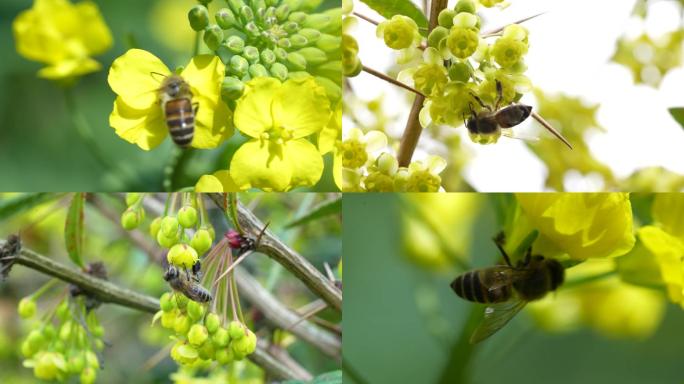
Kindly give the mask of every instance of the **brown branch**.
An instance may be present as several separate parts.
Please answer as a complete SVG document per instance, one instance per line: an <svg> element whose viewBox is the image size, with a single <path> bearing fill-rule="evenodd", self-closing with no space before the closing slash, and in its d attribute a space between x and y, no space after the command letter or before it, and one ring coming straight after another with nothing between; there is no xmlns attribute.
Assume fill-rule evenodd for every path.
<svg viewBox="0 0 684 384"><path fill-rule="evenodd" d="M377 26L380 23L366 16L356 12L353 12L353 15L358 17L368 22Z"/></svg>
<svg viewBox="0 0 684 384"><path fill-rule="evenodd" d="M425 97L423 93L413 88L408 85L401 82L383 73L369 67L362 65L362 70L372 75L390 83L412 92L418 95Z"/></svg>

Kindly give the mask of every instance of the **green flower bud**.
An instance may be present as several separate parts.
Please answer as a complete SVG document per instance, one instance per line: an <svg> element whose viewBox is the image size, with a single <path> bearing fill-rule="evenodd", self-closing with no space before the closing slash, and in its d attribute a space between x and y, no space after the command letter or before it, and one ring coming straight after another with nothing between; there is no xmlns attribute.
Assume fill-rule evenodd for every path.
<svg viewBox="0 0 684 384"><path fill-rule="evenodd" d="M178 311L177 310L173 310L168 312L164 312L161 317L161 323L162 327L167 329L171 329L175 328L175 322L178 315Z"/></svg>
<svg viewBox="0 0 684 384"><path fill-rule="evenodd" d="M328 59L324 51L314 47L304 47L296 52L301 55L306 61L307 65L317 66L324 63L328 61Z"/></svg>
<svg viewBox="0 0 684 384"><path fill-rule="evenodd" d="M164 236L168 237L172 237L176 235L180 227L177 218L173 216L167 216L162 219L161 226L161 232Z"/></svg>
<svg viewBox="0 0 684 384"><path fill-rule="evenodd" d="M124 229L128 230L132 230L138 227L143 219L141 214L142 210L140 209L129 208L121 214L121 224Z"/></svg>
<svg viewBox="0 0 684 384"><path fill-rule="evenodd" d="M270 74L281 81L285 81L288 77L288 70L286 66L280 63L276 62L270 68Z"/></svg>
<svg viewBox="0 0 684 384"><path fill-rule="evenodd" d="M305 37L308 41L312 43L315 42L321 37L322 33L319 31L315 29L309 28L303 28L299 30L299 34Z"/></svg>
<svg viewBox="0 0 684 384"><path fill-rule="evenodd" d="M247 329L246 332L245 337L234 341L231 344L231 346L236 355L241 355L246 356L254 352L256 348L257 339L255 334L251 330Z"/></svg>
<svg viewBox="0 0 684 384"><path fill-rule="evenodd" d="M22 355L26 358L30 358L33 357L38 350L33 348L30 343L26 340L22 342L21 347L21 351Z"/></svg>
<svg viewBox="0 0 684 384"><path fill-rule="evenodd" d="M156 238L161 228L162 217L157 217L151 222L149 230L149 234L154 238Z"/></svg>
<svg viewBox="0 0 684 384"><path fill-rule="evenodd" d="M216 13L215 18L217 24L223 29L229 29L234 26L238 25L237 21L234 14L230 9L226 8L222 8Z"/></svg>
<svg viewBox="0 0 684 384"><path fill-rule="evenodd" d="M157 240L159 244L159 245L165 248L170 248L174 245L180 241L180 233L176 232L173 236L169 237L165 236L162 230L160 230L157 235Z"/></svg>
<svg viewBox="0 0 684 384"><path fill-rule="evenodd" d="M418 26L414 20L406 16L400 15L395 15L389 20L378 26L378 30L382 32L385 44L390 48L398 50L407 48L414 44L418 35Z"/></svg>
<svg viewBox="0 0 684 384"><path fill-rule="evenodd" d="M252 78L261 77L268 77L270 74L266 68L261 64L258 63L250 65L248 72L249 74Z"/></svg>
<svg viewBox="0 0 684 384"><path fill-rule="evenodd" d="M205 306L200 303L193 301L189 301L187 305L186 310L188 315L192 320L196 322L202 318L204 316L205 312Z"/></svg>
<svg viewBox="0 0 684 384"><path fill-rule="evenodd" d="M282 49L285 48L290 48L292 45L291 41L287 38L280 38L277 42L278 47Z"/></svg>
<svg viewBox="0 0 684 384"><path fill-rule="evenodd" d="M476 5L474 0L459 0L454 9L455 13L466 12L470 13L475 15L476 11Z"/></svg>
<svg viewBox="0 0 684 384"><path fill-rule="evenodd" d="M188 18L191 28L195 31L201 31L205 29L209 23L209 15L208 11L206 7L201 5L196 5L191 8L188 14Z"/></svg>
<svg viewBox="0 0 684 384"><path fill-rule="evenodd" d="M479 44L479 36L475 30L468 28L452 27L449 35L447 38L447 46L453 55L458 58L465 59L472 55L476 50Z"/></svg>
<svg viewBox="0 0 684 384"><path fill-rule="evenodd" d="M87 350L86 352L85 350L85 355L86 365L93 368L98 369L100 368L100 364L96 354L92 351L91 350Z"/></svg>
<svg viewBox="0 0 684 384"><path fill-rule="evenodd" d="M303 23L306 19L307 18L307 14L305 12L297 11L289 14L288 19L289 21L293 21L299 24Z"/></svg>
<svg viewBox="0 0 684 384"><path fill-rule="evenodd" d="M167 292L165 292L160 298L160 308L161 308L163 312L168 312L173 310L176 308L176 304L171 293Z"/></svg>
<svg viewBox="0 0 684 384"><path fill-rule="evenodd" d="M94 384L97 376L97 373L95 369L91 367L85 367L79 376L80 380L80 384Z"/></svg>
<svg viewBox="0 0 684 384"><path fill-rule="evenodd" d="M340 100L342 91L341 87L337 84L328 78L319 76L315 76L316 82L324 88L326 92L326 94L330 100Z"/></svg>
<svg viewBox="0 0 684 384"><path fill-rule="evenodd" d="M205 28L204 39L205 44L213 51L217 50L221 44L223 40L223 30L217 24L212 24Z"/></svg>
<svg viewBox="0 0 684 384"><path fill-rule="evenodd" d="M205 325L207 329L208 332L213 335L214 334L219 330L220 326L220 319L218 315L215 313L211 312L206 316L205 321Z"/></svg>
<svg viewBox="0 0 684 384"><path fill-rule="evenodd" d="M231 321L228 326L228 330L230 335L231 340L238 340L244 337L245 335L245 331L246 327L241 323L238 321Z"/></svg>
<svg viewBox="0 0 684 384"><path fill-rule="evenodd" d="M31 349L37 351L43 348L47 344L47 340L40 330L33 330L28 334L26 338L26 342L30 345Z"/></svg>
<svg viewBox="0 0 684 384"><path fill-rule="evenodd" d="M291 35L296 33L300 30L300 25L297 23L293 21L287 21L282 27L287 33Z"/></svg>
<svg viewBox="0 0 684 384"><path fill-rule="evenodd" d="M71 337L72 333L72 328L73 322L71 321L66 321L68 322L63 323L59 331L59 339L65 342L68 342Z"/></svg>
<svg viewBox="0 0 684 384"><path fill-rule="evenodd" d="M327 53L337 53L342 43L342 37L328 34L322 34L319 39L316 40L316 47L317 47ZM343 36L348 36L347 34Z"/></svg>
<svg viewBox="0 0 684 384"><path fill-rule="evenodd" d="M36 302L30 297L25 297L20 300L18 306L18 313L22 318L26 319L30 318L34 316L36 312Z"/></svg>
<svg viewBox="0 0 684 384"><path fill-rule="evenodd" d="M188 333L192 324L191 320L188 316L184 315L180 315L176 317L174 325L174 331L179 335L184 335Z"/></svg>
<svg viewBox="0 0 684 384"><path fill-rule="evenodd" d="M274 55L275 53L276 60L282 63L286 62L288 53L287 51L281 48L277 47L273 49Z"/></svg>
<svg viewBox="0 0 684 384"><path fill-rule="evenodd" d="M275 9L275 16L280 23L281 21L281 23L287 19L290 14L290 11L289 6L287 3L283 3Z"/></svg>
<svg viewBox="0 0 684 384"><path fill-rule="evenodd" d="M208 6L212 1L213 0L199 0L197 1L205 6Z"/></svg>
<svg viewBox="0 0 684 384"><path fill-rule="evenodd" d="M172 359L182 365L187 365L191 364L197 360L198 356L198 352L193 346L183 343L179 341L179 342L175 344L171 351L171 355Z"/></svg>
<svg viewBox="0 0 684 384"><path fill-rule="evenodd" d="M244 90L244 83L236 77L232 76L226 76L222 82L221 91L221 95L224 101L228 102L232 100L237 100L242 94ZM205 253L200 249L208 250L211 245L211 242L206 243L206 239L200 240L203 242L197 244L193 243L194 239L197 238L198 234L201 230L195 233L195 235L191 244L200 254Z"/></svg>
<svg viewBox="0 0 684 384"><path fill-rule="evenodd" d="M92 326L90 329L92 335L96 337L102 337L104 334L104 328L100 325L95 325L97 326Z"/></svg>
<svg viewBox="0 0 684 384"><path fill-rule="evenodd" d="M469 81L471 77L472 73L471 68L466 62L460 61L454 61L451 65L448 70L449 78L452 80L461 82L465 83Z"/></svg>
<svg viewBox="0 0 684 384"><path fill-rule="evenodd" d="M245 4L243 0L227 0L227 2L231 9L237 14L242 7L246 5Z"/></svg>
<svg viewBox="0 0 684 384"><path fill-rule="evenodd" d="M248 22L244 27L244 28L248 34L255 38L259 37L261 33L261 31L259 27L253 22Z"/></svg>
<svg viewBox="0 0 684 384"><path fill-rule="evenodd" d="M61 353L65 352L66 350L66 345L63 341L59 339L55 339L52 343L50 347L55 351Z"/></svg>
<svg viewBox="0 0 684 384"><path fill-rule="evenodd" d="M71 316L70 315L70 314L67 301L62 301L62 303L57 307L56 312L57 317L62 321L64 321Z"/></svg>
<svg viewBox="0 0 684 384"><path fill-rule="evenodd" d="M175 293L174 296L178 308L182 310L184 310L187 306L188 302L191 300L186 297L186 296L180 293Z"/></svg>
<svg viewBox="0 0 684 384"><path fill-rule="evenodd" d="M97 339L95 340L94 341L94 345L96 350L101 351L103 350L105 345L103 341L101 339Z"/></svg>
<svg viewBox="0 0 684 384"><path fill-rule="evenodd" d="M215 356L215 349L212 343L208 342L204 343L204 345L203 343L198 352L199 356L199 358L207 360L214 360Z"/></svg>
<svg viewBox="0 0 684 384"><path fill-rule="evenodd" d="M215 358L218 363L225 365L232 363L235 359L234 353L232 349L233 348L227 347L229 348L224 348L216 350L215 353Z"/></svg>
<svg viewBox="0 0 684 384"><path fill-rule="evenodd" d="M51 324L46 324L43 328L42 332L44 337L49 341L53 340L56 336L56 332L55 327Z"/></svg>
<svg viewBox="0 0 684 384"><path fill-rule="evenodd" d="M331 18L328 14L318 13L316 14L308 14L304 20L300 23L303 27L316 29L319 30L325 29L331 22Z"/></svg>
<svg viewBox="0 0 684 384"><path fill-rule="evenodd" d="M143 193L126 193L125 198L126 203L129 207L136 203L143 197Z"/></svg>
<svg viewBox="0 0 684 384"><path fill-rule="evenodd" d="M187 244L180 243L182 244L177 244L172 247L167 254L167 261L171 264L180 267L187 268L191 268L198 260L198 255L196 250Z"/></svg>
<svg viewBox="0 0 684 384"><path fill-rule="evenodd" d="M249 66L249 62L245 58L241 56L234 56L230 59L229 66L230 73L239 76L243 76L247 71Z"/></svg>
<svg viewBox="0 0 684 384"><path fill-rule="evenodd" d="M446 28L450 28L453 24L453 18L457 13L456 11L449 9L444 9L439 13L438 18L438 25Z"/></svg>
<svg viewBox="0 0 684 384"><path fill-rule="evenodd" d="M246 46L242 55L251 64L257 63L259 60L260 54L259 56L259 51L256 47L252 46Z"/></svg>
<svg viewBox="0 0 684 384"><path fill-rule="evenodd" d="M198 324L194 324L190 329L187 335L189 341L192 345L196 346L200 346L206 341L208 337L208 333L206 327L202 325Z"/></svg>
<svg viewBox="0 0 684 384"><path fill-rule="evenodd" d="M245 6L241 7L239 14L240 14L241 20L245 23L249 22L254 20L254 15L253 11L249 6L245 5Z"/></svg>
<svg viewBox="0 0 684 384"><path fill-rule="evenodd" d="M60 372L66 370L66 362L62 354L54 352L42 352L36 359L34 367L34 377L45 380L54 380Z"/></svg>
<svg viewBox="0 0 684 384"><path fill-rule="evenodd" d="M245 47L245 42L241 37L234 35L230 35L221 45L226 48L230 52L234 54L241 54Z"/></svg>
<svg viewBox="0 0 684 384"><path fill-rule="evenodd" d="M449 35L449 30L442 26L438 26L433 29L430 33L428 37L428 46L434 48L439 49L440 42L444 39Z"/></svg>
<svg viewBox="0 0 684 384"><path fill-rule="evenodd" d="M214 347L218 349L220 348L224 348L229 345L230 340L230 336L228 331L226 328L220 327L211 337Z"/></svg>
<svg viewBox="0 0 684 384"><path fill-rule="evenodd" d="M276 60L276 57L274 52L270 49L262 49L260 53L260 60L265 66L269 66L273 64Z"/></svg>
<svg viewBox="0 0 684 384"><path fill-rule="evenodd" d="M296 48L300 48L306 46L308 43L308 39L302 35L300 34L295 34L289 37L292 46Z"/></svg>
<svg viewBox="0 0 684 384"><path fill-rule="evenodd" d="M178 221L181 226L185 228L189 228L194 227L197 223L197 211L194 207L190 206L184 206L179 209L178 214Z"/></svg>
<svg viewBox="0 0 684 384"><path fill-rule="evenodd" d="M70 353L67 361L67 370L73 374L77 374L81 372L85 367L85 359L84 354L80 351L75 350Z"/></svg>
<svg viewBox="0 0 684 384"><path fill-rule="evenodd" d="M302 71L306 69L307 63L306 59L300 54L295 52L288 53L287 61L287 65L290 70L298 71Z"/></svg>
<svg viewBox="0 0 684 384"><path fill-rule="evenodd" d="M203 254L211 248L212 242L210 234L207 229L202 228L196 231L190 243L191 246L196 250L198 254ZM240 81L234 78L233 79Z"/></svg>

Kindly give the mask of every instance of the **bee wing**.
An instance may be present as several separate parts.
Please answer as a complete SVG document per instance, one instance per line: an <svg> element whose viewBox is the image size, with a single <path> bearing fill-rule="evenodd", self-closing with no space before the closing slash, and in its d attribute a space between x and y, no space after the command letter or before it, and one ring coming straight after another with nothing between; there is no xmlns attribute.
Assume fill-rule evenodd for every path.
<svg viewBox="0 0 684 384"><path fill-rule="evenodd" d="M470 344L475 344L489 337L495 333L505 325L525 306L527 302L523 300L517 299L512 301L490 305L486 307L484 314L484 318L473 333L470 339Z"/></svg>
<svg viewBox="0 0 684 384"><path fill-rule="evenodd" d="M502 135L512 139L516 139L528 142L539 142L540 140L538 137L524 136L519 135L512 132L512 130L508 129L502 129Z"/></svg>
<svg viewBox="0 0 684 384"><path fill-rule="evenodd" d="M488 273L484 273L479 275L481 283L488 291L492 291L515 282L522 272L506 265L500 265L498 266L490 267Z"/></svg>

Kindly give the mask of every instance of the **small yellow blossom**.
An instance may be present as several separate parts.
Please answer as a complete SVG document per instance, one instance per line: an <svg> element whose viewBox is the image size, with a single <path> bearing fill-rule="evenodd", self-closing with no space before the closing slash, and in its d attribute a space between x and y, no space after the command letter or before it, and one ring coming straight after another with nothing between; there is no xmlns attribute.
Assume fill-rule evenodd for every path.
<svg viewBox="0 0 684 384"><path fill-rule="evenodd" d="M631 250L635 242L631 205L627 193L586 193L582 194L564 193L522 193L515 196L533 228L539 230L541 236L535 246L541 241L547 246L568 254L571 259L580 259L621 256Z"/></svg>
<svg viewBox="0 0 684 384"><path fill-rule="evenodd" d="M48 66L38 72L39 77L55 80L72 78L100 70L102 65L89 56L103 53L112 46L112 36L100 13L96 4L90 1L84 1L74 4L66 0L35 0L32 8L20 13L13 22L13 31L18 53L28 59L44 63Z"/></svg>
<svg viewBox="0 0 684 384"><path fill-rule="evenodd" d="M232 177L239 189L259 188L271 191L283 191L302 186L312 186L320 179L323 169L323 162L321 154L314 144L307 140L308 136L317 134L328 125L332 112L324 89L311 77L306 77L288 80L283 83L273 78L259 77L246 82L244 93L237 102L234 120L236 127L245 135L252 138L237 150L231 161L230 168Z"/></svg>
<svg viewBox="0 0 684 384"><path fill-rule="evenodd" d="M203 175L198 181L195 187L195 192L237 192L239 189L233 180L228 170L220 170L211 175Z"/></svg>
<svg viewBox="0 0 684 384"><path fill-rule="evenodd" d="M167 137L168 132L159 95L159 89L162 81L161 76L167 76L172 73L157 57L146 51L138 49L131 49L114 61L110 69L108 79L109 85L118 96L114 103L114 107L109 120L110 124L121 138L137 145L144 150L149 150L158 146ZM220 97L221 82L224 76L225 67L218 57L210 55L202 55L193 58L180 75L190 86L197 112L195 119L195 130L191 146L195 148L214 148L232 135L233 129L230 119L230 111Z"/></svg>
<svg viewBox="0 0 684 384"><path fill-rule="evenodd" d="M439 175L446 167L446 161L442 158L435 155L431 155L424 161L415 161L410 164L408 168L400 169L395 178L395 185L398 191L411 192L436 192L440 190L441 186L441 178Z"/></svg>

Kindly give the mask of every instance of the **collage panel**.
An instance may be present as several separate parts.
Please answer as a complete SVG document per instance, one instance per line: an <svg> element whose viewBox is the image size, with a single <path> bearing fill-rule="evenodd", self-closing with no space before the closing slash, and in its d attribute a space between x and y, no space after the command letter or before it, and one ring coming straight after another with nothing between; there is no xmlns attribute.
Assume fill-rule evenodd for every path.
<svg viewBox="0 0 684 384"><path fill-rule="evenodd" d="M343 367L344 383L572 383L595 382L618 383L668 383L682 380L681 370L684 276L684 194L606 194L540 193L500 194L454 193L448 194L345 194L343 239L346 273Z"/></svg>
<svg viewBox="0 0 684 384"><path fill-rule="evenodd" d="M74 193L0 194L0 383L66 382L97 383L334 383L341 383L342 325L341 194L289 193L199 194L187 193Z"/></svg>

